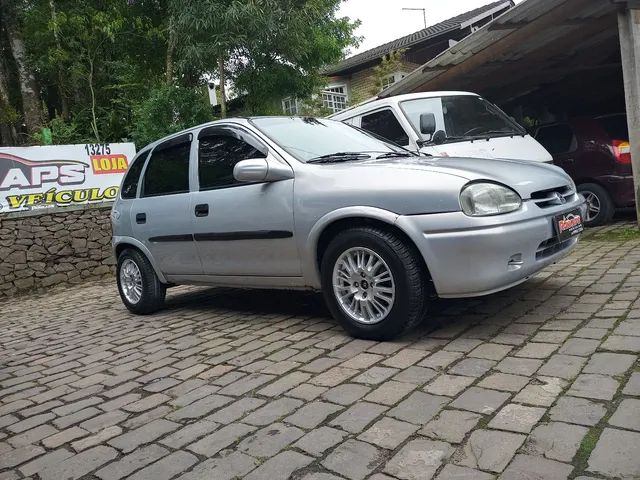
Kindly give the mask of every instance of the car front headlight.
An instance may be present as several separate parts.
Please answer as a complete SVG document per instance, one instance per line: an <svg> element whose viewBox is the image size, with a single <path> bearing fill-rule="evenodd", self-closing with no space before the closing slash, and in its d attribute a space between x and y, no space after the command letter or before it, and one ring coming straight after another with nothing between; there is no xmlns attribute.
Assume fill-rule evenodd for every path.
<svg viewBox="0 0 640 480"><path fill-rule="evenodd" d="M520 196L513 190L500 184L488 183L472 183L463 188L460 195L460 201L464 214L471 216L486 216L497 215L512 212L519 209L522 203Z"/></svg>

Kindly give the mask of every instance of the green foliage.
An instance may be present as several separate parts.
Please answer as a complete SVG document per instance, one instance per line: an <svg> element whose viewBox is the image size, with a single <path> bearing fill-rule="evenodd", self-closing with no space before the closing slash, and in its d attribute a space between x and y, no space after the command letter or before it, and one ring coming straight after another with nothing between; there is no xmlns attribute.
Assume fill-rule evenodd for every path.
<svg viewBox="0 0 640 480"><path fill-rule="evenodd" d="M186 128L213 120L212 109L201 89L176 86L163 85L152 90L148 98L138 105L134 112L134 125L132 135L139 148L169 134L177 132Z"/></svg>
<svg viewBox="0 0 640 480"><path fill-rule="evenodd" d="M87 143L92 142L93 138L89 135L82 133L82 128L73 120L66 121L61 116L57 116L50 120L47 126L51 131L52 135L53 144L58 145L64 144ZM33 135L33 140L39 144L43 144L42 133L38 132Z"/></svg>
<svg viewBox="0 0 640 480"><path fill-rule="evenodd" d="M383 56L381 63L374 67L375 86L370 92L372 96L377 95L383 88L383 80L389 76L403 69L403 57L405 50L403 49L393 51L388 54Z"/></svg>

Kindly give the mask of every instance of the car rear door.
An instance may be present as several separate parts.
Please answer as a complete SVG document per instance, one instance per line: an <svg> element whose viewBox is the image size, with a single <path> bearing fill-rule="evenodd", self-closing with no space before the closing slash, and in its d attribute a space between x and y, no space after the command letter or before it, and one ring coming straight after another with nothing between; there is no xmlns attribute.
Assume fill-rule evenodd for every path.
<svg viewBox="0 0 640 480"><path fill-rule="evenodd" d="M560 123L538 127L535 138L553 157L555 164L561 167L574 179L580 178L581 173L580 170L582 167L578 161L580 157L577 138L571 126L565 123Z"/></svg>
<svg viewBox="0 0 640 480"><path fill-rule="evenodd" d="M186 134L171 139L155 147L144 169L140 194L133 204L130 215L134 236L145 244L162 272L167 275L190 275L203 273L193 236L192 197L190 190L190 156L192 140L192 134Z"/></svg>
<svg viewBox="0 0 640 480"><path fill-rule="evenodd" d="M290 168L283 160L270 153L268 147L247 129L232 125L206 127L198 133L197 162L198 191L194 192L194 208L190 214L194 221L194 236L205 274L225 276L262 276L295 277L301 275L300 262L296 243L294 239L293 196L294 180L248 184L236 181L233 175L234 166L240 161L252 158L266 158L270 161L280 162Z"/></svg>

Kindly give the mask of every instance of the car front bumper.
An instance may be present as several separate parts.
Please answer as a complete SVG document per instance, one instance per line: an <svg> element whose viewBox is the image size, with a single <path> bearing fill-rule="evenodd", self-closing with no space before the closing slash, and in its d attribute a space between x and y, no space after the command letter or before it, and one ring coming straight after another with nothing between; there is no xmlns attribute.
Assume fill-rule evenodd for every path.
<svg viewBox="0 0 640 480"><path fill-rule="evenodd" d="M521 209L513 213L489 217L470 217L461 212L426 215L399 216L395 224L411 237L425 259L438 296L445 298L471 297L489 294L517 285L545 267L556 262L568 254L578 243L578 235L559 243L555 232L554 221L556 215L579 209L583 219L587 211L583 196L576 195L575 200L567 204L543 209L531 201L524 202Z"/></svg>

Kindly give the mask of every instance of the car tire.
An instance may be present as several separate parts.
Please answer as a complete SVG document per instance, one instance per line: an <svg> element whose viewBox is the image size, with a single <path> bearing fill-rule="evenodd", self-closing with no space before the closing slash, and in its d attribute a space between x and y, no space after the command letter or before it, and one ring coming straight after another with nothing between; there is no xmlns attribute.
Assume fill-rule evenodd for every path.
<svg viewBox="0 0 640 480"><path fill-rule="evenodd" d="M138 250L134 249L125 249L118 257L116 276L119 293L126 308L133 313L141 315L151 314L163 307L166 293L166 286L160 281L147 257Z"/></svg>
<svg viewBox="0 0 640 480"><path fill-rule="evenodd" d="M392 339L409 330L421 322L425 315L429 297L427 293L428 276L420 254L415 247L394 233L376 227L362 227L345 230L337 234L329 244L321 260L322 289L328 308L348 333L357 338L380 341ZM364 269L352 272L352 277L346 280L349 255L353 259L355 255L362 255L360 265L375 265L373 269L364 273ZM386 280L385 271L389 272L391 280ZM350 303L358 304L350 309ZM369 309L365 306L368 297ZM364 318L356 319L360 313Z"/></svg>
<svg viewBox="0 0 640 480"><path fill-rule="evenodd" d="M610 196L606 190L598 184L592 183L586 183L578 186L577 190L587 199L587 205L588 211L585 220L585 226L592 227L603 225L610 222L615 212L615 208ZM598 208L598 213L594 212L594 208Z"/></svg>

